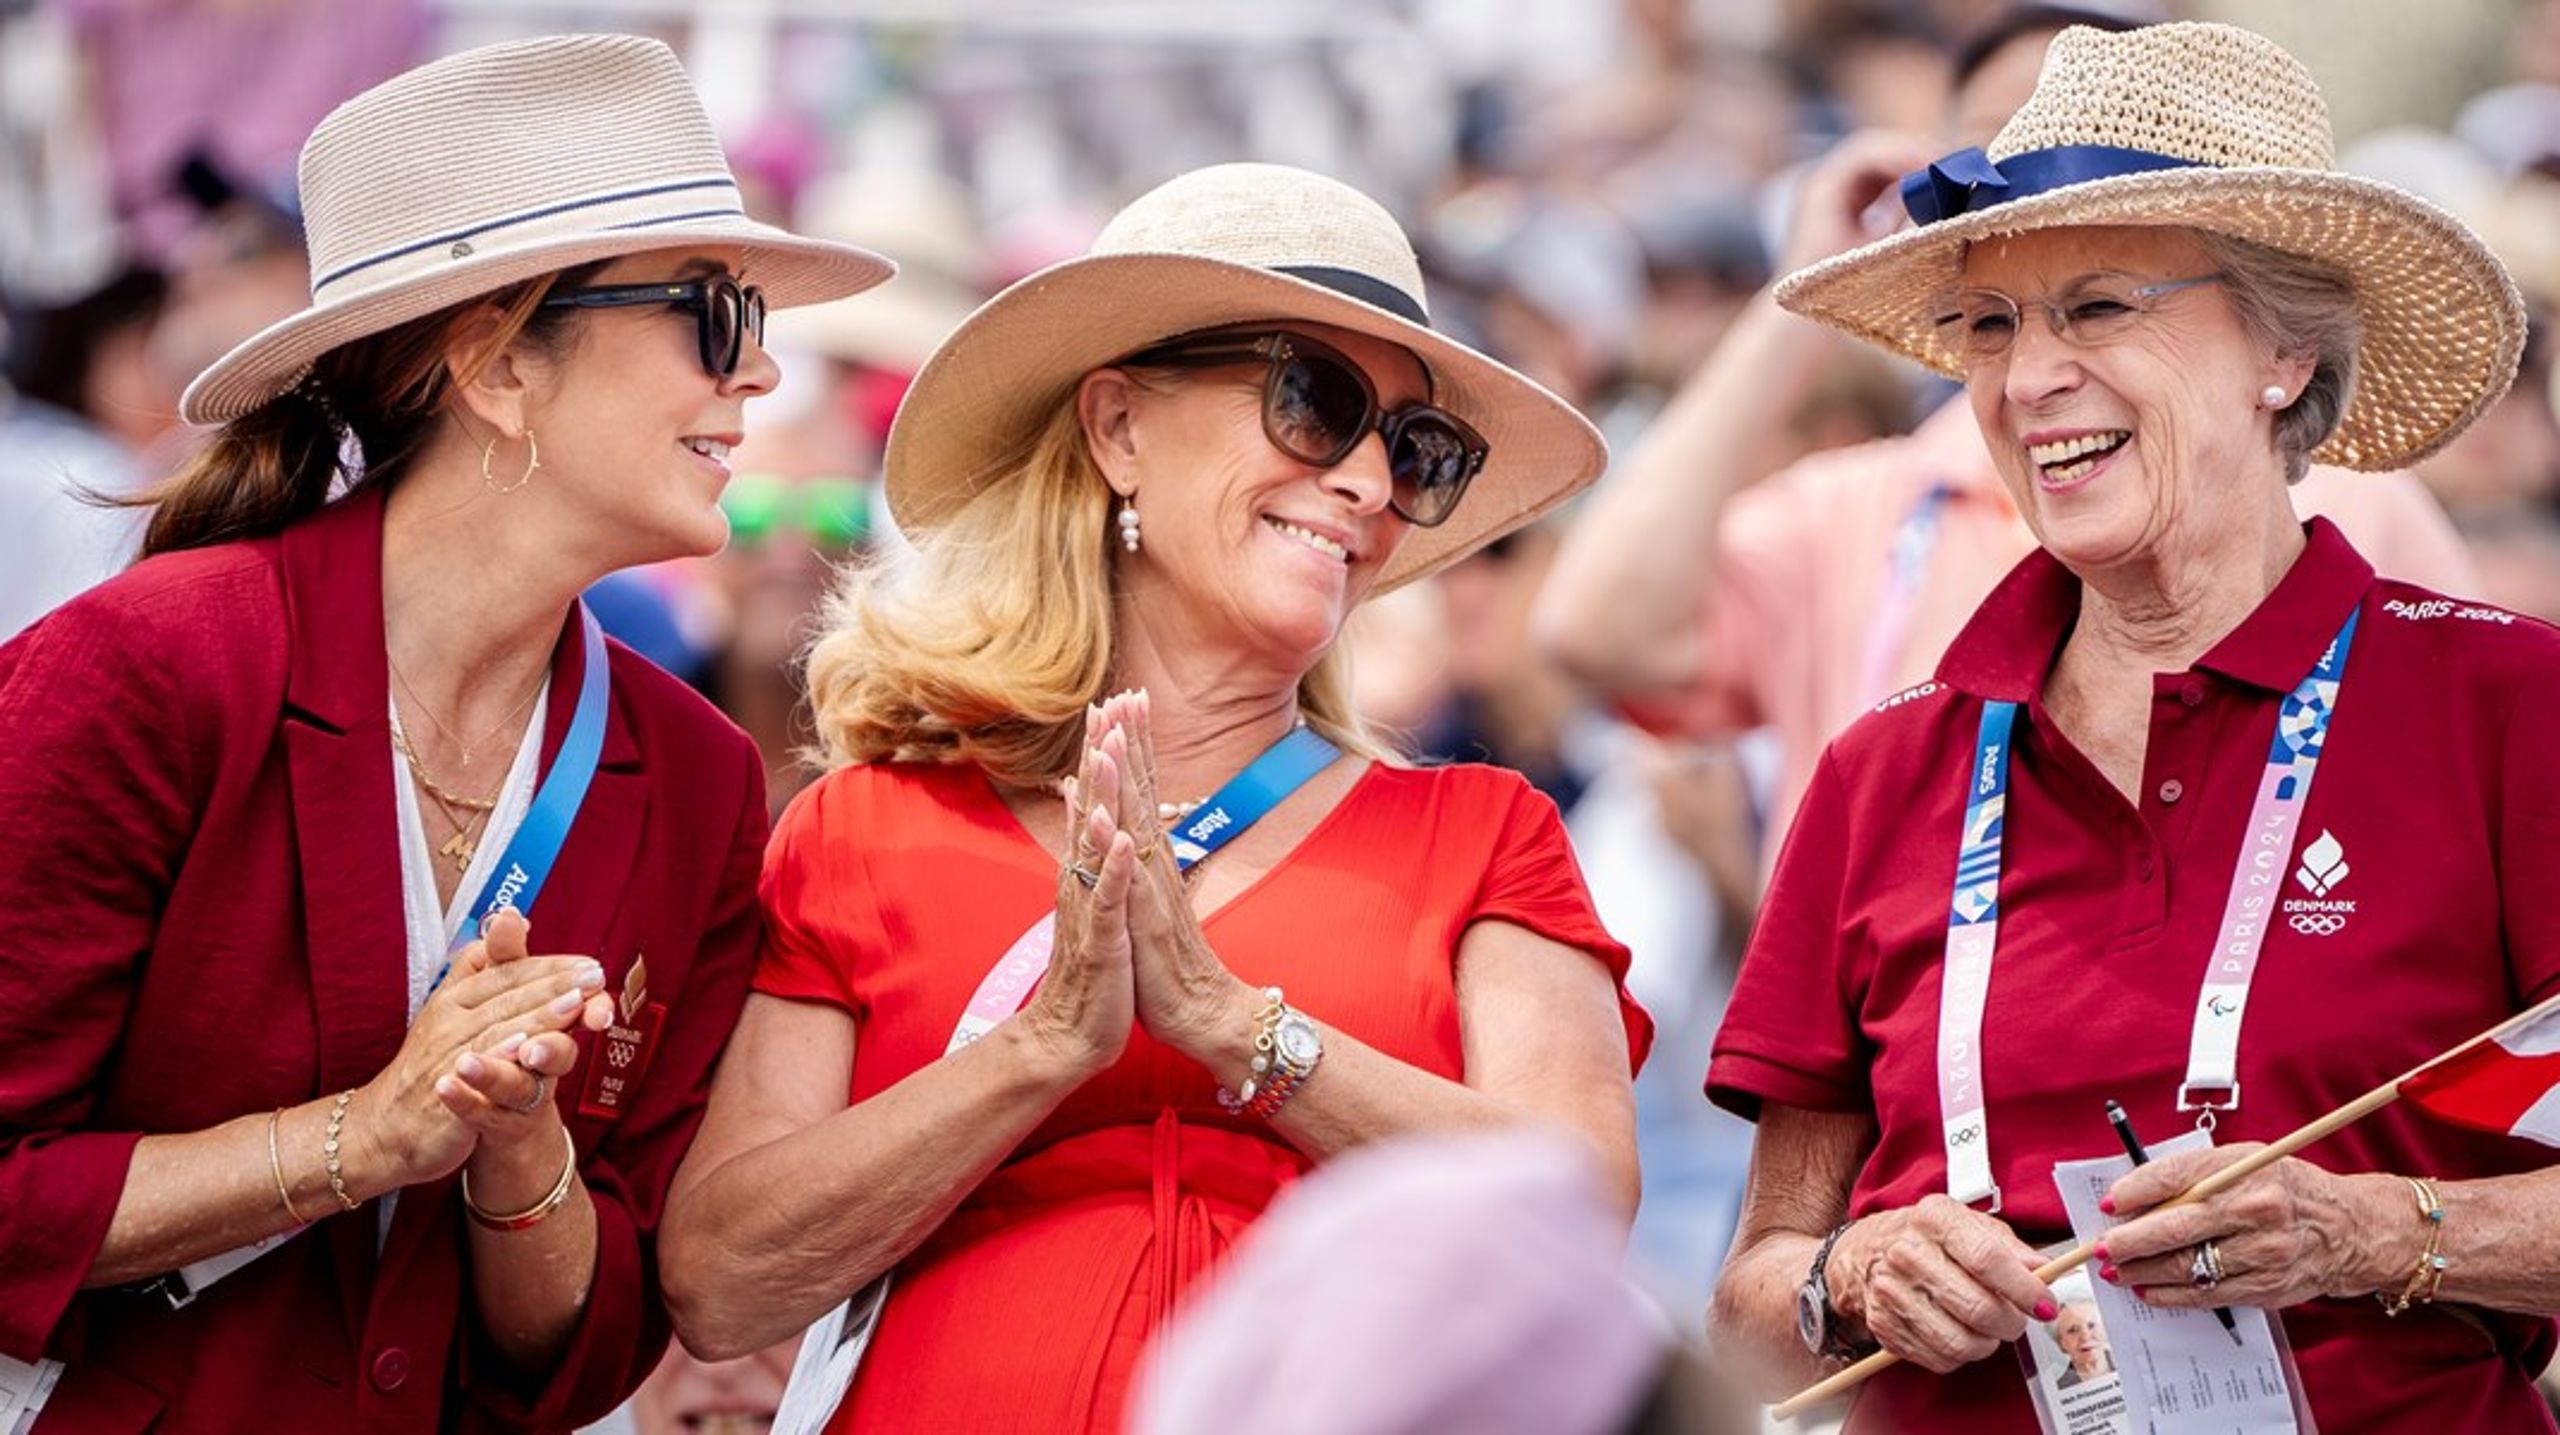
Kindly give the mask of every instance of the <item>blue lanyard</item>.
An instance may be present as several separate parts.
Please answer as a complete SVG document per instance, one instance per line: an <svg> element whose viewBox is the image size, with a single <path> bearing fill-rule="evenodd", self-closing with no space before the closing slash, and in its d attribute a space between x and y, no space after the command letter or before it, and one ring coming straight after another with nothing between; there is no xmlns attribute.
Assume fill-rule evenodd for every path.
<svg viewBox="0 0 2560 1435"><path fill-rule="evenodd" d="M1178 865L1186 870L1211 855L1267 814L1307 781L1340 758L1339 748L1311 729L1301 726L1290 731L1190 813L1170 838Z"/></svg>
<svg viewBox="0 0 2560 1435"><path fill-rule="evenodd" d="M2209 1129L2212 1111L2235 1109L2238 1102L2236 1059L2238 1031L2281 867L2257 859L2257 848L2275 846L2289 855L2341 689L2343 673L2359 621L2353 609L2314 667L2283 701L2228 901L2220 940L2198 1001L2186 1081L2178 1088L2180 1110L2202 1110ZM1987 1115L1980 1070L1984 1007L1997 936L2005 812L2016 702L1985 702L1967 778L1968 789L1941 980L1938 1071L1950 1195L1962 1202L1999 1201L1987 1155ZM2208 1090L2228 1091L2227 1102L2189 1101L2192 1094Z"/></svg>
<svg viewBox="0 0 2560 1435"><path fill-rule="evenodd" d="M584 656L580 690L569 728L553 763L504 850L490 870L488 886L475 911L454 936L435 984L439 986L451 969L451 956L479 936L483 924L504 907L528 912L538 898L585 797L601 753L609 688L609 661L601 626L582 601L579 606Z"/></svg>

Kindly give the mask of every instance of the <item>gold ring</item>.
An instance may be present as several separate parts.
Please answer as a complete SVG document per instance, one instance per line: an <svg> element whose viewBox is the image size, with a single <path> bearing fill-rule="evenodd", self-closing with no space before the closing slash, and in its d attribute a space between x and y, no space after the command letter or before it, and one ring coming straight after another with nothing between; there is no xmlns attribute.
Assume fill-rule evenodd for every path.
<svg viewBox="0 0 2560 1435"><path fill-rule="evenodd" d="M1076 880L1089 890L1097 888L1101 875L1080 862L1069 862L1066 869Z"/></svg>

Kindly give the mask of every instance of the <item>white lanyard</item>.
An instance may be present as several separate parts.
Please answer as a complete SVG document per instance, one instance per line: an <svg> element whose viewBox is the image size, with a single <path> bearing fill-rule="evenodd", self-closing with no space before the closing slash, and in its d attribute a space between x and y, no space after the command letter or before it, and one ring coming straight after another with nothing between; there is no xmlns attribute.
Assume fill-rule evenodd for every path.
<svg viewBox="0 0 2560 1435"><path fill-rule="evenodd" d="M2237 1043L2267 924L2338 698L2343 672L2358 621L2352 610L2314 668L2283 701L2239 856L2217 943L2197 1000L2186 1077L2177 1090L2178 1109L2200 1111L2198 1126L2211 1130L2217 1111L2235 1110L2239 1103ZM1988 1200L1995 1213L2002 1199L1989 1160L1981 1049L1984 1014L1998 929L1998 891L2003 868L2002 834L2016 703L1986 702L1967 779L1968 790L1942 970L1937 1067L1950 1196L1968 1204ZM2219 1102L2200 1093L2224 1093Z"/></svg>

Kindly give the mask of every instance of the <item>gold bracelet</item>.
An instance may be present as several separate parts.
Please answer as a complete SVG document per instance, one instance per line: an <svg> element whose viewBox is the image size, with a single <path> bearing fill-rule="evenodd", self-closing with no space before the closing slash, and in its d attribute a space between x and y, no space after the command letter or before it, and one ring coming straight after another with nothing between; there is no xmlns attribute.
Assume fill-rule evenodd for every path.
<svg viewBox="0 0 2560 1435"><path fill-rule="evenodd" d="M283 1108L279 1108L271 1113L267 1134L271 1171L283 1209L297 1227L308 1225L308 1221L300 1215L290 1197L289 1190L282 1171L278 1143L278 1129Z"/></svg>
<svg viewBox="0 0 2560 1435"><path fill-rule="evenodd" d="M2407 1283L2396 1297L2375 1293L2386 1315L2395 1317L2415 1305L2429 1304L2435 1300L2448 1262L2440 1250L2446 1213L2431 1181L2417 1177L2407 1177L2427 1232L2426 1245Z"/></svg>
<svg viewBox="0 0 2560 1435"><path fill-rule="evenodd" d="M462 1201L470 1218L484 1228L501 1232L519 1231L540 1223L564 1205L571 1191L577 1173L577 1154L573 1137L563 1126L565 1153L563 1169L553 1189L538 1202L522 1211L510 1214L491 1213L480 1206L472 1196L468 1171L463 1172L460 1186Z"/></svg>
<svg viewBox="0 0 2560 1435"><path fill-rule="evenodd" d="M329 1119L323 1146L324 1164L332 1192L345 1210L351 1212L358 1209L360 1203L348 1194L343 1180L340 1157L341 1129L354 1089L347 1089L336 1097Z"/></svg>

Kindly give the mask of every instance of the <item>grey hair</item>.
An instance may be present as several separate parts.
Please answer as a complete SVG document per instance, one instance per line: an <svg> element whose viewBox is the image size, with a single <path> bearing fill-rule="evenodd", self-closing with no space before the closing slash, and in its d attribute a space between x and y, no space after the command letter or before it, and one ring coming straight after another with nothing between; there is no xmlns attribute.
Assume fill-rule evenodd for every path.
<svg viewBox="0 0 2560 1435"><path fill-rule="evenodd" d="M2336 431L2355 390L2363 326L2354 283L2343 270L2322 262L2219 233L2197 229L2195 235L2223 277L2223 285L2242 324L2251 335L2286 356L2309 356L2314 364L2311 379L2299 395L2275 416L2274 437L2289 483L2299 481L2308 470L2311 454Z"/></svg>

